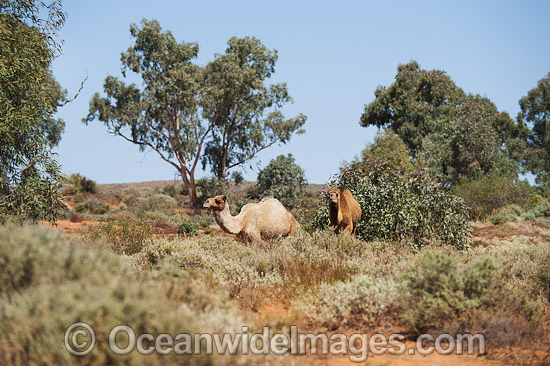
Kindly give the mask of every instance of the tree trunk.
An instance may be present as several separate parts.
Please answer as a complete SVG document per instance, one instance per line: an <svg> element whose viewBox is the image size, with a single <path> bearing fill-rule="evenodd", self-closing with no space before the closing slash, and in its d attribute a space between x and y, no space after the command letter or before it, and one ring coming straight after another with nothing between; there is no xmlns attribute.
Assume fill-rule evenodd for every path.
<svg viewBox="0 0 550 366"><path fill-rule="evenodd" d="M184 168L180 172L181 177L184 184L187 189L188 192L190 197L190 202L191 206L194 206L197 202L196 186L195 184L194 175L188 170Z"/></svg>
<svg viewBox="0 0 550 366"><path fill-rule="evenodd" d="M196 186L195 183L194 175L190 175L189 184L189 188L190 198L192 206L196 206L197 202Z"/></svg>

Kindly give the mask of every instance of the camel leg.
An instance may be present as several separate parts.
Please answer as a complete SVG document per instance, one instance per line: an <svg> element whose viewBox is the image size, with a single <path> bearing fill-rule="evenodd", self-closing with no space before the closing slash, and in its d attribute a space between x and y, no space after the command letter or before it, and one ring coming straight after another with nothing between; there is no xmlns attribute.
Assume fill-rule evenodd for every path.
<svg viewBox="0 0 550 366"><path fill-rule="evenodd" d="M350 235L353 235L353 224L349 225L348 225L344 228L344 232Z"/></svg>
<svg viewBox="0 0 550 366"><path fill-rule="evenodd" d="M356 234L357 224L355 223L354 222L351 234L353 236L357 235Z"/></svg>
<svg viewBox="0 0 550 366"><path fill-rule="evenodd" d="M293 220L291 224L290 233L289 231L289 236L295 236L297 232L297 228L298 224L296 220Z"/></svg>

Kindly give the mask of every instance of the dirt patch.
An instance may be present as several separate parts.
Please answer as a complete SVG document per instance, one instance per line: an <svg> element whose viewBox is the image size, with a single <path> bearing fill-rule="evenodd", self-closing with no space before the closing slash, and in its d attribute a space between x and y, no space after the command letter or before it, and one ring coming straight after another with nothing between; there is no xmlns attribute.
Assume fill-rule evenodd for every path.
<svg viewBox="0 0 550 366"><path fill-rule="evenodd" d="M83 233L92 228L97 226L103 222L95 221L85 220L78 222L72 222L67 219L59 219L53 227L66 233Z"/></svg>

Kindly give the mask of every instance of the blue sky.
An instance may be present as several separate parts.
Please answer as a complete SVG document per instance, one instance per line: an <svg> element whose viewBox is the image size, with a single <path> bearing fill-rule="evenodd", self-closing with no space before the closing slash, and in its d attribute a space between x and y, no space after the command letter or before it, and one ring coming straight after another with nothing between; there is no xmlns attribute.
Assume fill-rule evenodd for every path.
<svg viewBox="0 0 550 366"><path fill-rule="evenodd" d="M81 81L87 74L88 78L80 97L60 110L57 116L66 120L66 129L57 151L64 173L80 173L101 183L133 182L175 179L175 170L152 152L141 154L136 146L108 133L102 123L95 121L87 126L80 121L88 112L88 105L93 93L103 91L102 84L107 75L121 77L120 53L132 45L128 26L144 19L157 19L165 30L170 30L179 42L196 42L201 46L197 63L204 65L213 58L214 53L223 53L231 36L256 36L269 48L278 50L279 58L272 82L286 82L294 102L282 110L288 117L303 113L307 116L306 134L294 137L288 144L266 150L253 161L253 168L243 172L246 180L255 180L258 170L279 154L292 153L311 183L325 183L344 160L351 161L367 142L372 142L377 129L360 127L358 122L365 104L372 102L376 87L393 83L398 64L416 60L425 69L444 69L456 83L467 92L482 95L491 99L499 109L515 117L519 110L518 101L550 71L550 1L339 1L280 1L272 2L250 1L149 1L97 0L92 1L64 1L63 8L68 14L66 23L59 36L64 40L63 53L54 61L53 70L56 79L72 95L78 90ZM199 172L200 177L209 172Z"/></svg>

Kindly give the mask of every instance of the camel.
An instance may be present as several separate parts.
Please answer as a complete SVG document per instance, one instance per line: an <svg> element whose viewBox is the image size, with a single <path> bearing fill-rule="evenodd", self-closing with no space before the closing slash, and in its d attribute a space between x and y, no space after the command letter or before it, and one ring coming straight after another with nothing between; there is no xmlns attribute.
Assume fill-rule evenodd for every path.
<svg viewBox="0 0 550 366"><path fill-rule="evenodd" d="M355 236L357 225L361 217L362 212L359 203L355 200L350 191L346 186L340 186L342 187L330 189L329 194L330 199L329 204L329 217L331 225L335 227L335 233L339 233L342 229L345 233Z"/></svg>
<svg viewBox="0 0 550 366"><path fill-rule="evenodd" d="M269 197L264 198L258 203L250 203L243 206L240 213L236 216L232 216L229 210L229 204L225 195L218 195L205 201L203 207L209 209L213 214L216 221L223 231L237 236L237 240L247 243L257 243L263 240L267 240L276 238L280 236L295 236L299 224L291 213L276 199Z"/></svg>

